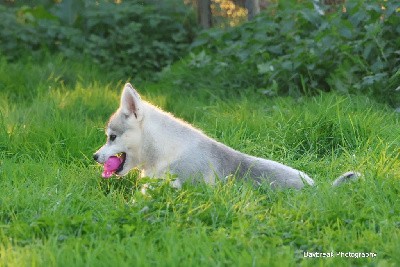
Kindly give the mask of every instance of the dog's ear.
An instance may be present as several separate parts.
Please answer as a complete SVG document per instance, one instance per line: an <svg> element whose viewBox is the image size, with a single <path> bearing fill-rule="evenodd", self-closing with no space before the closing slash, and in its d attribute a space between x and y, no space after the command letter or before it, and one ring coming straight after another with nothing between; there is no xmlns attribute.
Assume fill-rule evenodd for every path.
<svg viewBox="0 0 400 267"><path fill-rule="evenodd" d="M130 83L126 83L123 90L121 97L120 107L123 112L125 116L130 117L131 115L135 116L136 119L141 120L143 116L142 103L140 96Z"/></svg>

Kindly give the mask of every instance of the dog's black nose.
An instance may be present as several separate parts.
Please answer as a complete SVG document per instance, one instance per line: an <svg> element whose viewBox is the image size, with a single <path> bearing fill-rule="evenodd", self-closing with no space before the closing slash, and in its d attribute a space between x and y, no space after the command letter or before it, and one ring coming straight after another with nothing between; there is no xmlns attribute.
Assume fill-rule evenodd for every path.
<svg viewBox="0 0 400 267"><path fill-rule="evenodd" d="M96 154L93 154L93 158L96 162L98 158L98 154L94 153Z"/></svg>

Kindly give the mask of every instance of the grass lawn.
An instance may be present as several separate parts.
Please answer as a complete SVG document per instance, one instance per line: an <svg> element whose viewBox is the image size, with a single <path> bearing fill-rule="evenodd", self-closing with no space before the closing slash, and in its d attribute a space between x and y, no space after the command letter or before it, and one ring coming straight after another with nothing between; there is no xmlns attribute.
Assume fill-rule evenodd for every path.
<svg viewBox="0 0 400 267"><path fill-rule="evenodd" d="M105 140L103 128L109 116L119 104L119 97L124 81L113 81L108 75L83 64L56 61L41 64L0 62L0 266L313 266L317 265L336 266L356 265L369 266L400 266L400 234L400 116L388 107L362 96L348 96L331 93L297 99L281 97L269 98L247 87L238 93L222 93L209 87L205 77L199 78L192 89L182 89L168 74L157 83L141 83L136 85L143 98L193 124L212 137L242 152L279 161L304 171L316 180L316 187L297 191L292 190L272 191L267 188L253 188L250 184L232 181L212 187L205 185L196 186L187 184L179 191L171 188L168 180L137 179L135 171L121 179L101 179L101 167L92 162L91 155ZM356 170L364 174L361 180L332 189L329 183L347 170ZM334 258L304 258L306 252L334 252ZM339 256L340 252L376 253L367 258Z"/></svg>

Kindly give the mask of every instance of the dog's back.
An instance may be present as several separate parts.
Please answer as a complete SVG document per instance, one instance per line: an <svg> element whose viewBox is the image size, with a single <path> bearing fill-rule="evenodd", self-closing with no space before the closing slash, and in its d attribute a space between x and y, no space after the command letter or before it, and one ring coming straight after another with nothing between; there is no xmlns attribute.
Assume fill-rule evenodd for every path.
<svg viewBox="0 0 400 267"><path fill-rule="evenodd" d="M158 150L163 150L162 147L166 148L163 152L170 152L164 154L163 159L169 158L169 164L155 173L153 171L144 173L147 175L151 173L157 176L167 171L178 176L182 183L187 178L196 179L201 177L208 183L214 183L216 179L223 179L230 175L234 175L238 178L252 179L256 184L269 183L273 187L281 186L284 187L291 187L299 189L304 186L303 181L312 186L314 182L309 176L302 172L277 162L251 156L235 150L215 140L210 138L197 129L165 112L146 102L146 112L149 116L152 130L146 131L146 137L154 141L161 140L156 142L160 147L150 149L151 151Z"/></svg>

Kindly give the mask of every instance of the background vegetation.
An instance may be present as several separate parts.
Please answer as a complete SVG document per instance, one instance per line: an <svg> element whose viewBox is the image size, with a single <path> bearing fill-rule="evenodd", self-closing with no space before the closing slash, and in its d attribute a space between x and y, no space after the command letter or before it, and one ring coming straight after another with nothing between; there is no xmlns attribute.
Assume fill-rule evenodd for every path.
<svg viewBox="0 0 400 267"><path fill-rule="evenodd" d="M399 70L400 60L400 17L396 9L400 4L393 2L386 2L383 9L376 1L350 1L345 7L345 12L338 12L323 17L315 11L310 0L310 7L304 4L280 5L263 13L255 19L238 27L228 29L219 29L203 32L192 45L194 65L200 69L210 69L210 64L216 67L209 75L222 76L228 80L234 80L232 87L240 88L252 86L258 89L264 88L268 94L288 94L296 96L300 93L312 94L319 91L328 91L355 92L370 95L393 104L398 104L400 76Z"/></svg>
<svg viewBox="0 0 400 267"><path fill-rule="evenodd" d="M123 1L119 4L103 1L99 4L93 1L64 1L58 4L15 7L0 6L1 19L0 38L8 41L0 43L0 49L8 60L16 60L27 53L37 60L49 53L61 53L64 57L78 59L84 55L107 70L115 72L116 76L154 79L154 72L167 67L191 49L192 55L185 65L204 76L213 77L212 81L223 79L217 87L224 91L251 87L269 95L284 94L295 96L333 90L349 93L362 93L393 105L399 105L400 27L399 4L391 1L380 4L375 1L349 1L343 10L323 16L316 11L311 3L283 1L271 6L254 20L233 28L217 28L203 32L194 40L198 31L193 10L181 1L169 0L156 5L151 1ZM190 85L191 77L184 83Z"/></svg>
<svg viewBox="0 0 400 267"><path fill-rule="evenodd" d="M88 57L105 69L110 70L120 75L138 75L145 76L157 71L182 56L193 39L197 26L191 9L186 7L182 1L173 0L163 1L159 4L155 4L151 1L124 1L118 4L111 1L69 0L54 4L49 1L44 1L43 5L8 7L0 5L0 12L2 19L0 26L0 39L8 41L0 43L0 49L8 60L16 60L22 56L34 56L36 61L47 54L60 53L66 58L79 59L83 57Z"/></svg>
<svg viewBox="0 0 400 267"><path fill-rule="evenodd" d="M0 189L0 266L284 266L343 266L399 266L400 234L400 138L400 118L393 108L398 106L399 66L399 12L394 2L383 2L385 8L371 1L349 2L345 11L321 16L311 6L284 1L272 5L255 19L236 27L198 32L193 11L179 1L166 1L162 7L149 1L122 3L103 2L89 10L87 1L76 7L41 0L37 5L0 4ZM137 179L136 171L121 179L101 180L101 167L92 162L91 155L105 140L103 127L111 113L117 108L122 85L128 80L134 83L144 98L196 126L212 137L246 153L279 161L309 173L317 181L317 186L300 191L274 191L233 180L215 187L186 185L180 192L169 187L170 180ZM332 252L375 252L376 258L305 258L303 252ZM357 170L364 174L360 181L332 190L330 183L337 175L349 170ZM59 11L62 7L77 15L64 17Z"/></svg>

